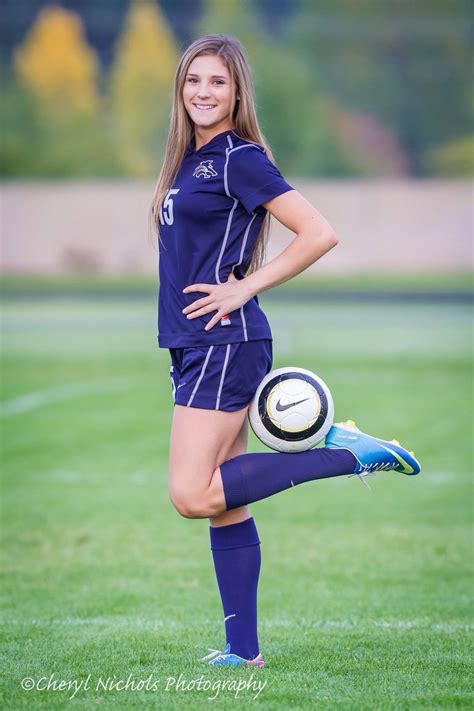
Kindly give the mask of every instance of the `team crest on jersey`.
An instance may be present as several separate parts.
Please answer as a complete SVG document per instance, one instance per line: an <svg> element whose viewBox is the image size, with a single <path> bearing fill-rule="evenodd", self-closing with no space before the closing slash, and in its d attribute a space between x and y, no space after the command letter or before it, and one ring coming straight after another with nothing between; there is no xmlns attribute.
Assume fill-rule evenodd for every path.
<svg viewBox="0 0 474 711"><path fill-rule="evenodd" d="M213 166L213 160L204 160L196 167L193 173L193 177L199 178L202 177L206 179L219 175Z"/></svg>

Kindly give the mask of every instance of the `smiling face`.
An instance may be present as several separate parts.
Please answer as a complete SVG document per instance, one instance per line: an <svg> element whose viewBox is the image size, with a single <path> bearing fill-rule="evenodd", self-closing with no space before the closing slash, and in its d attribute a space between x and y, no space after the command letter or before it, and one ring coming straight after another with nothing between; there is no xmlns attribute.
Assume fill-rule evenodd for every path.
<svg viewBox="0 0 474 711"><path fill-rule="evenodd" d="M233 82L228 69L222 59L216 55L202 55L197 57L191 62L186 75L182 95L186 110L195 127L196 132L211 137L232 128L231 116L234 100Z"/></svg>

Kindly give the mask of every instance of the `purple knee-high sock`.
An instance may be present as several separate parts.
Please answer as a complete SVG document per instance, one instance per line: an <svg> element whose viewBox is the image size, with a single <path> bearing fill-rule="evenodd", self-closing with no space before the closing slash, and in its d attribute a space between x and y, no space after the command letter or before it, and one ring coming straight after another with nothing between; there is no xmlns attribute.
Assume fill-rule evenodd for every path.
<svg viewBox="0 0 474 711"><path fill-rule="evenodd" d="M220 527L210 527L210 540L215 569L224 612L226 640L230 645L230 651L248 660L255 658L259 652L257 629L257 590L261 559L259 538L253 517L242 522Z"/></svg>
<svg viewBox="0 0 474 711"><path fill-rule="evenodd" d="M319 448L297 453L253 453L240 455L223 463L220 467L227 511L268 497L279 492L308 481L353 473L358 462L353 454L347 450L343 449Z"/></svg>

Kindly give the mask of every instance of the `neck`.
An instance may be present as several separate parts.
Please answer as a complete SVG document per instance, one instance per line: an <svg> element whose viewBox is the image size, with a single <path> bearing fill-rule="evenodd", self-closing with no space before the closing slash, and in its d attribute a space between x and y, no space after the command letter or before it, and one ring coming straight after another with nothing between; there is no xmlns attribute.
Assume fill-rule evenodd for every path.
<svg viewBox="0 0 474 711"><path fill-rule="evenodd" d="M226 121L219 125L208 128L194 125L195 141L195 150L199 150L203 146L213 139L216 135L232 129L230 122Z"/></svg>

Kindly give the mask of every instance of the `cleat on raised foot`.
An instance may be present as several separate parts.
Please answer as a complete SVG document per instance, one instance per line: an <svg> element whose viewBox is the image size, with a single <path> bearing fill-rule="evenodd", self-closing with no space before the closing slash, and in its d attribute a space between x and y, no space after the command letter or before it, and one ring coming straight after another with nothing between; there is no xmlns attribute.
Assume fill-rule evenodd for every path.
<svg viewBox="0 0 474 711"><path fill-rule="evenodd" d="M263 667L265 663L260 653L254 660L248 660L230 652L230 644L227 644L225 649L223 652L218 650L209 650L211 653L202 658L201 661L207 661L212 666L229 666L233 667L242 666L251 666L259 668Z"/></svg>
<svg viewBox="0 0 474 711"><path fill-rule="evenodd" d="M348 420L346 421L338 424L341 426L343 426L349 429L352 429L356 431L360 431L356 424L353 420Z"/></svg>
<svg viewBox="0 0 474 711"><path fill-rule="evenodd" d="M325 446L329 448L339 448L346 449L354 455L358 463L353 473L362 476L379 471L397 471L409 475L415 475L419 473L421 468L413 453L401 446L396 440L388 441L365 434L358 429L354 422L348 421L334 424L326 436Z"/></svg>

